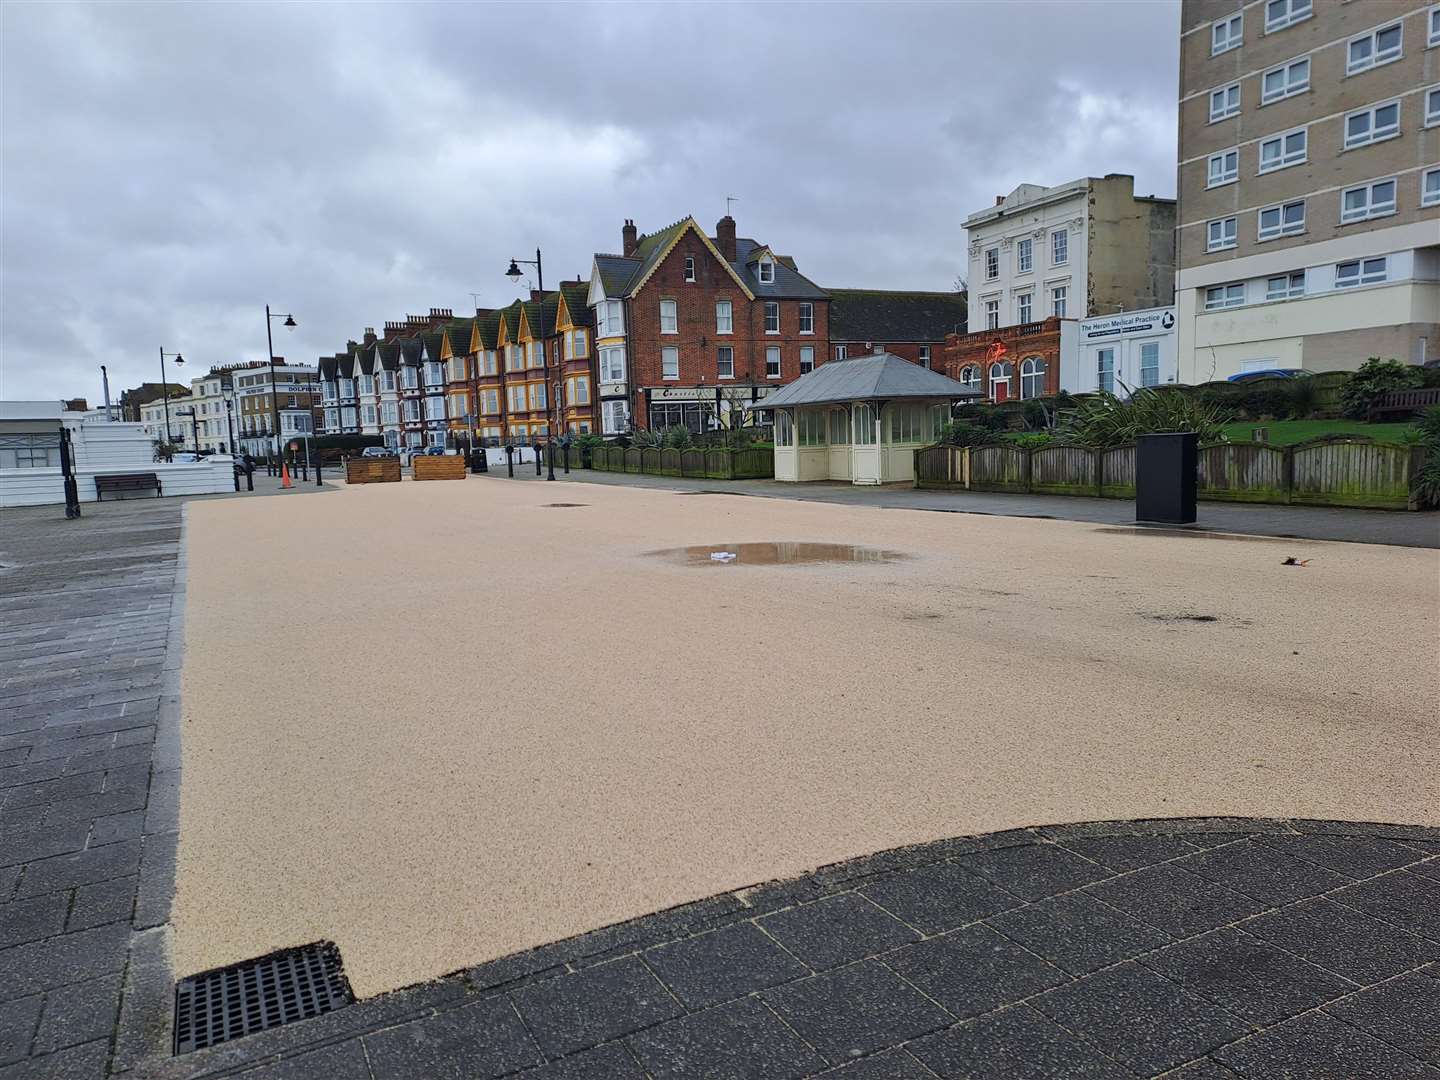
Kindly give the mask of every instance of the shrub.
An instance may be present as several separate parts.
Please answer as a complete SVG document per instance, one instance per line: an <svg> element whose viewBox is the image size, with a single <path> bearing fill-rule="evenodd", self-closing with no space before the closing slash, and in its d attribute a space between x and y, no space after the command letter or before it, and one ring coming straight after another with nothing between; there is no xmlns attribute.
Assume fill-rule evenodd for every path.
<svg viewBox="0 0 1440 1080"><path fill-rule="evenodd" d="M1204 442L1223 441L1222 428L1232 414L1222 406L1183 395L1162 393L1150 388L1134 390L1129 399L1121 399L1112 394L1102 393L1086 398L1067 420L1065 431L1074 441L1095 448L1104 448L1132 442L1140 435L1157 433L1196 432Z"/></svg>
<svg viewBox="0 0 1440 1080"><path fill-rule="evenodd" d="M1341 409L1345 416L1354 419L1364 419L1371 407L1380 396L1392 390L1416 388L1427 378L1421 368L1390 359L1384 360L1372 357L1351 376L1340 392Z"/></svg>
<svg viewBox="0 0 1440 1080"><path fill-rule="evenodd" d="M676 425L668 428L663 432L662 445L667 448L678 449L686 448L692 444L692 433L684 426Z"/></svg>
<svg viewBox="0 0 1440 1080"><path fill-rule="evenodd" d="M1277 419L1287 419L1291 414L1291 399L1288 386L1265 386L1255 385L1245 390L1239 397L1240 406L1248 417L1255 419L1266 417Z"/></svg>
<svg viewBox="0 0 1440 1080"><path fill-rule="evenodd" d="M944 444L960 447L990 445L1001 441L1000 437L994 429L977 423L970 422L968 419L950 422L942 427L938 441Z"/></svg>
<svg viewBox="0 0 1440 1080"><path fill-rule="evenodd" d="M1422 440L1430 444L1440 446L1440 405L1427 407L1416 422L1415 427L1418 431Z"/></svg>
<svg viewBox="0 0 1440 1080"><path fill-rule="evenodd" d="M1054 438L1049 431L1035 431L1029 432L1008 434L1003 440L1022 449L1031 450L1037 450L1049 445L1054 442Z"/></svg>
<svg viewBox="0 0 1440 1080"><path fill-rule="evenodd" d="M1296 419L1311 419L1318 409L1321 397L1321 388L1313 382L1311 377L1291 378L1284 390L1288 399L1288 414Z"/></svg>

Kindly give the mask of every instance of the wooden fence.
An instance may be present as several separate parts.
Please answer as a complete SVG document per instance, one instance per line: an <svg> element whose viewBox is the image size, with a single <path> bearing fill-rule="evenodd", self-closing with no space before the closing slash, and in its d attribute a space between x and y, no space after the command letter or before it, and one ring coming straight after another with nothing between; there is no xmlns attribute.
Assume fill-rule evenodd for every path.
<svg viewBox="0 0 1440 1080"><path fill-rule="evenodd" d="M594 447L591 456L591 467L598 471L637 473L683 477L718 479L748 479L773 477L773 452L768 449L688 448L684 449L666 448L662 449L610 446Z"/></svg>
<svg viewBox="0 0 1440 1080"><path fill-rule="evenodd" d="M1421 448L1339 436L1281 447L1255 442L1231 442L1201 446L1197 459L1198 498L1210 500L1391 509L1415 509L1409 490L1424 453ZM915 451L916 487L985 491L1078 495L1129 499L1135 496L1135 447L1129 444L1100 451L1076 445L1056 444L1032 450L1006 445L967 448L932 446Z"/></svg>
<svg viewBox="0 0 1440 1080"><path fill-rule="evenodd" d="M357 484L391 482L399 482L401 478L401 464L398 457L369 458L358 457L346 459L346 484Z"/></svg>
<svg viewBox="0 0 1440 1080"><path fill-rule="evenodd" d="M466 476L466 465L464 456L454 455L437 456L425 455L417 455L412 460L412 472L414 480L463 480Z"/></svg>

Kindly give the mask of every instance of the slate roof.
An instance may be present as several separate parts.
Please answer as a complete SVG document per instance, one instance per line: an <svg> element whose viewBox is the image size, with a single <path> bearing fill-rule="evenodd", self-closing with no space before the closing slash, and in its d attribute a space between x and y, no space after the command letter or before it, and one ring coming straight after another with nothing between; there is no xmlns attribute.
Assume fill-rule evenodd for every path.
<svg viewBox="0 0 1440 1080"><path fill-rule="evenodd" d="M399 341L393 338L378 343L376 347L376 353L378 360L378 367L382 370L395 370L398 366L400 347Z"/></svg>
<svg viewBox="0 0 1440 1080"><path fill-rule="evenodd" d="M518 300L503 308L497 313L507 330L510 342L514 342L517 336L521 306Z"/></svg>
<svg viewBox="0 0 1440 1080"><path fill-rule="evenodd" d="M488 311L477 316L476 323L479 329L480 347L487 350L495 349L497 345L501 316L498 311Z"/></svg>
<svg viewBox="0 0 1440 1080"><path fill-rule="evenodd" d="M438 331L424 331L416 337L423 342L427 350L430 361L438 362L441 354L442 342L442 334Z"/></svg>
<svg viewBox="0 0 1440 1080"><path fill-rule="evenodd" d="M767 409L879 399L888 400L911 398L946 399L975 398L983 396L981 391L889 353L881 353L854 359L829 361L749 407Z"/></svg>
<svg viewBox="0 0 1440 1080"><path fill-rule="evenodd" d="M530 301L522 301L526 317L527 324L533 336L542 338L554 332L558 307L558 293L545 293L540 302Z"/></svg>
<svg viewBox="0 0 1440 1080"><path fill-rule="evenodd" d="M464 356L469 354L474 323L474 318L454 319L444 329L443 333L449 338L452 356Z"/></svg>
<svg viewBox="0 0 1440 1080"><path fill-rule="evenodd" d="M636 276L636 272L642 261L638 259L617 255L596 253L595 258L595 265L601 279L602 286L607 297L618 298L626 295L629 284Z"/></svg>
<svg viewBox="0 0 1440 1080"><path fill-rule="evenodd" d="M831 341L914 342L939 342L952 332L964 332L966 327L966 299L959 293L889 291L833 288L827 290L831 299L829 323Z"/></svg>
<svg viewBox="0 0 1440 1080"><path fill-rule="evenodd" d="M761 284L758 274L758 258L760 253L769 247L749 238L736 238L736 257L731 266L755 295L761 299L827 299L827 292L798 272L793 266L793 261L775 256L773 283Z"/></svg>
<svg viewBox="0 0 1440 1080"><path fill-rule="evenodd" d="M416 365L419 361L421 350L421 342L418 335L400 339L400 351L401 363L407 365Z"/></svg>

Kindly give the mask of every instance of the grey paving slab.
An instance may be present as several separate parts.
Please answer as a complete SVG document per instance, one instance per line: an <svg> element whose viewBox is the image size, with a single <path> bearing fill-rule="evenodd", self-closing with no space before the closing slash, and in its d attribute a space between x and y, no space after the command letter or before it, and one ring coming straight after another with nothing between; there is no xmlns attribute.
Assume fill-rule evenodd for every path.
<svg viewBox="0 0 1440 1080"><path fill-rule="evenodd" d="M1413 1057L1322 1012L1315 1012L1299 1017L1217 1050L1212 1056L1247 1080L1338 1080L1434 1080L1434 1069Z"/></svg>
<svg viewBox="0 0 1440 1080"><path fill-rule="evenodd" d="M790 908L758 920L760 926L799 960L817 970L833 967L898 947L919 939L920 934L862 895L852 893Z"/></svg>
<svg viewBox="0 0 1440 1080"><path fill-rule="evenodd" d="M64 929L70 901L68 893L54 893L35 897L18 899L0 906L0 948L38 940L60 934Z"/></svg>
<svg viewBox="0 0 1440 1080"><path fill-rule="evenodd" d="M700 1009L809 974L809 969L752 922L743 922L666 944L647 951L643 957L651 970L686 1008Z"/></svg>
<svg viewBox="0 0 1440 1080"><path fill-rule="evenodd" d="M33 1051L36 1055L46 1054L99 1039L109 1039L114 1029L120 998L121 975L118 973L61 987L47 993Z"/></svg>
<svg viewBox="0 0 1440 1080"><path fill-rule="evenodd" d="M515 991L511 996L525 1022L547 1058L563 1056L629 1034L680 1015L684 1009L637 957L622 959Z"/></svg>
<svg viewBox="0 0 1440 1080"><path fill-rule="evenodd" d="M1440 981L1420 973L1410 973L1385 982L1325 1006L1324 1012L1420 1059L1440 1067Z"/></svg>
<svg viewBox="0 0 1440 1080"><path fill-rule="evenodd" d="M238 1074L244 1080L357 1080L372 1080L372 1074L364 1047L358 1038L309 1052Z"/></svg>
<svg viewBox="0 0 1440 1080"><path fill-rule="evenodd" d="M1001 1077L1028 1080L1119 1080L1135 1075L1071 1032L1026 1005L1016 1005L917 1041L910 1046L911 1053L940 1077Z"/></svg>
<svg viewBox="0 0 1440 1080"><path fill-rule="evenodd" d="M1085 893L1074 893L1045 899L1035 904L1001 914L989 920L989 925L1007 937L1072 975L1084 975L1109 965L1130 959L1169 943L1172 939L1162 931Z"/></svg>
<svg viewBox="0 0 1440 1080"><path fill-rule="evenodd" d="M979 853L958 859L960 865L985 877L1010 893L1030 901L1036 901L1113 876L1109 868L1059 846L1046 844L1033 844Z"/></svg>
<svg viewBox="0 0 1440 1080"><path fill-rule="evenodd" d="M1440 882L1405 870L1397 870L1336 891L1328 897L1335 902L1348 906L1432 940L1440 941Z"/></svg>
<svg viewBox="0 0 1440 1080"><path fill-rule="evenodd" d="M1261 915L1244 923L1243 930L1360 985L1369 985L1419 967L1440 958L1440 944L1322 897Z"/></svg>
<svg viewBox="0 0 1440 1080"><path fill-rule="evenodd" d="M630 1037L628 1041L638 1060L655 1080L685 1080L702 1076L712 1080L798 1080L825 1066L826 1062L757 998L745 998L720 1007L690 1014Z"/></svg>
<svg viewBox="0 0 1440 1080"><path fill-rule="evenodd" d="M365 1036L363 1040L373 1074L379 1080L488 1080L545 1061L510 1001L501 997L441 1012L414 1023L399 1026Z"/></svg>
<svg viewBox="0 0 1440 1080"><path fill-rule="evenodd" d="M1098 899L1176 936L1186 936L1203 932L1265 910L1267 905L1246 895L1183 870L1172 862L1142 869L1089 887L1085 891Z"/></svg>
<svg viewBox="0 0 1440 1080"><path fill-rule="evenodd" d="M968 1018L1069 982L1070 975L981 923L919 942L886 955L882 962L957 1018Z"/></svg>
<svg viewBox="0 0 1440 1080"><path fill-rule="evenodd" d="M629 1049L619 1041L597 1047L518 1074L517 1080L649 1080Z"/></svg>
<svg viewBox="0 0 1440 1080"><path fill-rule="evenodd" d="M817 1074L825 1080L933 1080L936 1074L924 1066L907 1049L893 1049L881 1052Z"/></svg>
<svg viewBox="0 0 1440 1080"><path fill-rule="evenodd" d="M889 912L925 933L939 933L1021 905L1021 899L961 865L954 863L942 863L895 876L867 888L864 894Z"/></svg>

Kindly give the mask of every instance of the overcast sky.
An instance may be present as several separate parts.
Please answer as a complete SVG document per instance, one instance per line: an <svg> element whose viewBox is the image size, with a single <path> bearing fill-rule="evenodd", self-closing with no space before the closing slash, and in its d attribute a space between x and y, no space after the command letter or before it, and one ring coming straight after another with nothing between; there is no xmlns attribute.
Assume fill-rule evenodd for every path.
<svg viewBox="0 0 1440 1080"><path fill-rule="evenodd" d="M35 4L3 3L3 174L0 178L0 398L101 397L98 365L108 364L113 392L158 377L159 347L186 355L185 381L211 366L265 357L264 304L295 314L297 330L277 329L276 354L313 363L368 327L435 307L501 306L517 293L503 273L509 259L543 249L547 284L589 273L592 252L618 250L624 217L649 232L691 213L710 231L732 194L739 233L771 244L821 285L946 290L965 269L963 218L1024 181L1047 185L1108 172L1133 172L1139 192L1173 196L1178 4L1167 1L745 4Z"/></svg>

